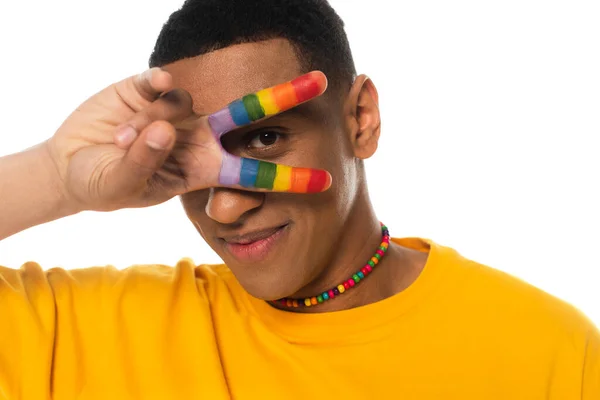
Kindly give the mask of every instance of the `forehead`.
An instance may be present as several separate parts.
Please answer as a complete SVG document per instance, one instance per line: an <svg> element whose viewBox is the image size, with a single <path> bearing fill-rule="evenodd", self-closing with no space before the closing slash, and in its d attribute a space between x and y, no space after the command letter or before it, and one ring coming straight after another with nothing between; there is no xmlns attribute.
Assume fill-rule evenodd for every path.
<svg viewBox="0 0 600 400"><path fill-rule="evenodd" d="M292 45L286 39L273 39L265 41L235 45L196 57L185 59L166 65L162 68L171 73L173 77L175 86L185 89L191 94L194 104L194 111L199 114L208 114L216 111L233 101L247 94L269 87L292 80L303 73L300 66Z"/></svg>

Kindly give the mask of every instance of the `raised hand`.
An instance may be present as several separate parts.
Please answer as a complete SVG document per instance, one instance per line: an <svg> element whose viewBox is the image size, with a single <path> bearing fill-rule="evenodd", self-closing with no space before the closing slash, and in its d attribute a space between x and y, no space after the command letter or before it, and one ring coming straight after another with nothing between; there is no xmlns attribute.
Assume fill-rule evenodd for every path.
<svg viewBox="0 0 600 400"><path fill-rule="evenodd" d="M191 97L181 89L171 90L171 75L155 67L143 74L128 78L103 90L83 103L63 124L54 136L46 142L51 158L56 166L67 198L76 203L79 209L106 211L129 207L144 207L160 203L180 194L215 186L225 186L248 190L306 193L326 190L331 185L331 176L325 171L279 165L257 160L240 158L226 152L221 145L221 137L227 132L288 110L323 93L327 84L325 76L319 72L313 72L286 83L248 95L210 116L199 116L193 113Z"/></svg>

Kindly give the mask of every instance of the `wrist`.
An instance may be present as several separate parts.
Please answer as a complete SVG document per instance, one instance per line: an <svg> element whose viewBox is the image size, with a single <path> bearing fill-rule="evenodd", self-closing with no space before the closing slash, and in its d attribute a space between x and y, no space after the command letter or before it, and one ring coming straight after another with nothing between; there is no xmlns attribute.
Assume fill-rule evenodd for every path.
<svg viewBox="0 0 600 400"><path fill-rule="evenodd" d="M68 199L61 183L60 175L43 143L26 150L0 158L0 229L0 240L31 227L74 214L79 211Z"/></svg>
<svg viewBox="0 0 600 400"><path fill-rule="evenodd" d="M47 140L25 151L31 156L32 172L40 178L35 180L47 201L50 220L56 219L79 213L84 210L70 196L67 189L62 175L59 166L53 157Z"/></svg>

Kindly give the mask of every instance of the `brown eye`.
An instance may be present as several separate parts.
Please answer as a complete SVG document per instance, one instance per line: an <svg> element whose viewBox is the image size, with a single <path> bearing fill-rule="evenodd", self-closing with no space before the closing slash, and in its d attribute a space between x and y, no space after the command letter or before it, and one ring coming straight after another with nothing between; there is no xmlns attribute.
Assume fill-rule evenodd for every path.
<svg viewBox="0 0 600 400"><path fill-rule="evenodd" d="M276 143L280 136L277 132L261 132L253 137L251 141L249 142L248 147L251 148L259 149L274 145Z"/></svg>

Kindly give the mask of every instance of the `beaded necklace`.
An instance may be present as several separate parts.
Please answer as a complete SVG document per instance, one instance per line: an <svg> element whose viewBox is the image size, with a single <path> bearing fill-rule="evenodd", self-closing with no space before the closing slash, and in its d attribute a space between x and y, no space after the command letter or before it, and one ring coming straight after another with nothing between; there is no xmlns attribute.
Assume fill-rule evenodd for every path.
<svg viewBox="0 0 600 400"><path fill-rule="evenodd" d="M343 293L347 290L352 288L363 279L372 272L373 268L377 265L384 256L389 246L390 238L388 228L382 223L380 223L382 231L382 241L375 253L365 265L347 280L329 290L327 290L317 296L309 297L303 299L283 298L276 301L278 303L286 307L292 308L313 306L324 302L330 300Z"/></svg>

